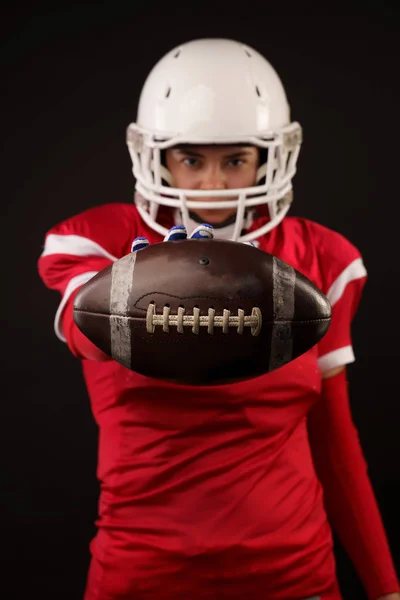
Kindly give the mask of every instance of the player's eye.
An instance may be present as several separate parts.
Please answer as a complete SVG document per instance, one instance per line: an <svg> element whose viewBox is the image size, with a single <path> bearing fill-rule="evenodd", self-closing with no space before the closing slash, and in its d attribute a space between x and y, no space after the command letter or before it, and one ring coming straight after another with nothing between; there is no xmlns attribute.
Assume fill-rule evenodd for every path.
<svg viewBox="0 0 400 600"><path fill-rule="evenodd" d="M182 162L188 166L192 167L197 166L198 166L199 162L198 159L197 159L193 157L185 157Z"/></svg>
<svg viewBox="0 0 400 600"><path fill-rule="evenodd" d="M244 160L242 159L231 159L228 164L231 166L236 167L238 167L244 164Z"/></svg>

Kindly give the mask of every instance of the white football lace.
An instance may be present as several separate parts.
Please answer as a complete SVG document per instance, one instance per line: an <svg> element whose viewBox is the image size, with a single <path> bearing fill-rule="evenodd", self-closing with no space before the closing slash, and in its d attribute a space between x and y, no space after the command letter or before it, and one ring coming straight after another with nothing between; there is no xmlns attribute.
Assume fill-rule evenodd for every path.
<svg viewBox="0 0 400 600"><path fill-rule="evenodd" d="M179 334L184 332L184 327L191 327L194 334L199 334L200 327L207 327L207 334L213 334L215 327L222 327L222 333L227 334L230 327L236 327L238 335L243 333L245 327L250 327L252 336L259 336L262 325L262 317L261 310L257 307L253 308L250 316L246 316L244 309L238 309L238 315L231 315L231 311L224 309L222 316L215 314L215 309L209 307L207 316L201 316L199 307L193 307L193 315L185 314L185 307L179 307L176 315L170 315L170 306L164 305L162 314L156 314L156 307L154 303L150 303L147 310L146 321L146 328L148 333L154 333L155 327L162 326L164 332L168 333L170 327L176 327Z"/></svg>

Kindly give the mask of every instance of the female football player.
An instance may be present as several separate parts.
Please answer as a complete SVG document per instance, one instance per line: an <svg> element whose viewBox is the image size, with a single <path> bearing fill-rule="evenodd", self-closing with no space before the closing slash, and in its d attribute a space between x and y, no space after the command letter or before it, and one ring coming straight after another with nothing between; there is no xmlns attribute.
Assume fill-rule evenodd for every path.
<svg viewBox="0 0 400 600"><path fill-rule="evenodd" d="M255 600L341 600L331 536L335 530L359 575L369 600L399 600L400 590L383 525L350 409L346 367L355 360L350 329L367 276L360 251L342 235L309 219L287 216L293 198L292 183L302 139L301 124L292 121L283 85L270 63L251 47L229 39L199 39L174 48L153 67L141 91L136 122L128 126L127 139L136 185L134 203L109 203L77 214L49 229L38 265L45 286L59 291L61 300L55 319L55 332L81 362L94 417L99 428L98 477L101 485L96 537L91 542L91 561L84 600L250 599ZM72 314L74 297L83 284L108 265L130 252L135 238L145 238L145 243L170 242L172 228L180 224L183 235L193 235L206 222L211 236L252 243L285 261L311 279L327 296L332 306L332 322L329 331L313 349L278 370L245 382L206 388L167 383L132 372L99 351L76 327Z"/></svg>

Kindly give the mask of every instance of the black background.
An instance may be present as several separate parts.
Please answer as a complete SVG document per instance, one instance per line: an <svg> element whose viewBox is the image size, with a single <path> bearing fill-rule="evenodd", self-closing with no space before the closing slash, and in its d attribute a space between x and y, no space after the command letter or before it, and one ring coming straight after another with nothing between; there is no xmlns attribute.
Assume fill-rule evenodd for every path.
<svg viewBox="0 0 400 600"><path fill-rule="evenodd" d="M191 4L160 14L155 5L148 11L123 12L117 5L72 5L67 9L49 9L38 4L6 10L1 21L2 108L1 113L2 216L3 266L7 272L2 294L3 386L1 397L1 562L0 595L8 600L30 598L79 600L82 596L89 559L88 544L95 532L98 486L96 478L97 434L78 363L54 334L53 321L60 297L43 286L36 269L46 229L72 214L101 203L132 200L133 182L124 129L136 117L136 105L144 79L155 62L173 46L197 37L230 37L247 43L263 53L276 68L285 85L294 118L304 126L304 140L295 181L295 199L291 213L305 216L343 233L361 250L370 277L353 328L356 362L349 367L352 408L398 571L400 567L400 412L398 339L399 221L398 213L399 129L398 12L383 4L363 16L324 16L272 15L243 4L224 8L218 15L210 10L193 14ZM336 551L340 583L346 600L366 598L352 565L337 540Z"/></svg>

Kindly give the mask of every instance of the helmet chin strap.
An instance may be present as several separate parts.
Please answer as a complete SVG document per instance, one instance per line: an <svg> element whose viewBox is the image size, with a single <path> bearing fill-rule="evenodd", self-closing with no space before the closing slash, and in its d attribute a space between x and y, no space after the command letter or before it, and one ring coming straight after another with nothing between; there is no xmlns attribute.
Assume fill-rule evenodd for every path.
<svg viewBox="0 0 400 600"><path fill-rule="evenodd" d="M220 229L226 227L235 223L236 221L236 213L234 213L234 214L224 220L224 221L216 223L211 223L214 229ZM189 211L189 215L191 219L197 223L201 224L204 223L204 219L202 218L197 214L195 212ZM247 210L245 214L247 217Z"/></svg>
<svg viewBox="0 0 400 600"><path fill-rule="evenodd" d="M219 239L224 239L228 240L232 239L235 227L236 219L236 214L223 222L216 224L211 224L215 232L215 237ZM200 219L198 215L194 215L193 213L189 213L189 222L187 225L189 235L198 225L204 223L204 219ZM246 214L246 218L244 219L243 228L240 235L244 235L247 229L249 229L253 221L253 210L249 210ZM182 216L180 211L177 207L174 212L174 220L175 224L179 225L183 224Z"/></svg>

